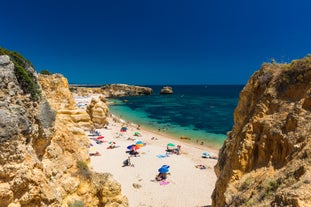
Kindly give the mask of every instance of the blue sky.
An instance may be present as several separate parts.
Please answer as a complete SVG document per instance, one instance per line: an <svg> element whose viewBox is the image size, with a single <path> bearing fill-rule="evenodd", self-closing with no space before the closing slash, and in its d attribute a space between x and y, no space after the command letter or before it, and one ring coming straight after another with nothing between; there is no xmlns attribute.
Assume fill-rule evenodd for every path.
<svg viewBox="0 0 311 207"><path fill-rule="evenodd" d="M289 62L293 59L301 58L310 53L311 45L310 39L311 35L311 1L305 0L296 1L282 0L163 0L96 0L82 1L56 0L52 1L32 0L23 1L12 0L1 3L0 36L0 46L20 52L33 63L37 72L46 69L54 73L60 73L67 77L70 83L94 83L98 84L115 83L124 83L141 85L156 84L245 84L252 74L259 69L263 62L269 62L273 58L280 62Z"/></svg>

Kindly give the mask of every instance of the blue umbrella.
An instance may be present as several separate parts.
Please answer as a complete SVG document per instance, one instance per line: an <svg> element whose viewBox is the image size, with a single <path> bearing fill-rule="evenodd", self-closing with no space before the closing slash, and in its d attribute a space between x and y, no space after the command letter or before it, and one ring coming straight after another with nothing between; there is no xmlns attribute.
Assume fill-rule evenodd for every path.
<svg viewBox="0 0 311 207"><path fill-rule="evenodd" d="M158 172L163 173L167 173L169 170L169 166L167 165L163 165L162 167L158 169Z"/></svg>
<svg viewBox="0 0 311 207"><path fill-rule="evenodd" d="M128 148L127 149L131 150L133 146L136 146L134 145L130 145L126 147Z"/></svg>

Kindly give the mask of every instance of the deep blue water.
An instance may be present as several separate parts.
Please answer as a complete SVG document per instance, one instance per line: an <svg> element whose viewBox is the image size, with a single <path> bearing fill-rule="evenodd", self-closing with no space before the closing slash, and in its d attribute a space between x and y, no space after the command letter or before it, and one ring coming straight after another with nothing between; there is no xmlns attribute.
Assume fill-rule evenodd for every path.
<svg viewBox="0 0 311 207"><path fill-rule="evenodd" d="M153 95L147 96L124 97L117 99L113 99L115 104L111 105L110 109L112 113L126 120L157 130L164 131L177 137L184 136L191 138L192 141L205 141L211 145L221 145L226 137L226 133L232 129L233 123L233 113L238 101L239 94L244 85L197 85L185 86L179 85L177 86L172 86L174 94L170 95L160 95L159 93L162 86L147 86L153 88ZM122 101L127 99L127 103Z"/></svg>

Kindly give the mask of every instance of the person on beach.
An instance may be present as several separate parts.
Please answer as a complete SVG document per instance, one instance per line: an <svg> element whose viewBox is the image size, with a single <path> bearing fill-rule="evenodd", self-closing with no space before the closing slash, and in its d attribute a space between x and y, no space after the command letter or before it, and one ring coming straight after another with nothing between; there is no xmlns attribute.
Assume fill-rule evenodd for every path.
<svg viewBox="0 0 311 207"><path fill-rule="evenodd" d="M139 157L139 152L135 150L133 150L133 149L129 151L129 154L135 156L135 157Z"/></svg>
<svg viewBox="0 0 311 207"><path fill-rule="evenodd" d="M127 159L123 161L123 166L121 167L129 166L133 167L135 166L131 163L130 158L130 157L129 155Z"/></svg>
<svg viewBox="0 0 311 207"><path fill-rule="evenodd" d="M175 152L178 156L180 154L181 146L182 145L177 145L177 148L174 149L174 154Z"/></svg>
<svg viewBox="0 0 311 207"><path fill-rule="evenodd" d="M161 172L156 176L155 180L158 181L162 181L167 179L167 173L163 173Z"/></svg>

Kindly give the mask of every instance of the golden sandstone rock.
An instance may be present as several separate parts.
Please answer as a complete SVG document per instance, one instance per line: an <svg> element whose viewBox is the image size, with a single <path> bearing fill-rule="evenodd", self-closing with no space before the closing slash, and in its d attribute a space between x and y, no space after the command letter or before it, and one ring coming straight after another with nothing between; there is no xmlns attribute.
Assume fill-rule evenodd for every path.
<svg viewBox="0 0 311 207"><path fill-rule="evenodd" d="M86 88L88 87L82 87L72 86L70 87L71 91L79 96L88 96L91 94L99 94L105 97L111 97L132 96L151 95L153 92L152 88L140 86L131 85L123 84L108 84L100 87L92 87Z"/></svg>
<svg viewBox="0 0 311 207"><path fill-rule="evenodd" d="M107 118L109 115L109 111L108 107L106 103L106 99L102 96L98 97L100 98L94 98L92 99L90 104L87 107L86 111L89 115L90 116L92 121L94 124L95 128L102 128L108 123Z"/></svg>
<svg viewBox="0 0 311 207"><path fill-rule="evenodd" d="M89 141L83 130L93 126L91 119L87 113L77 109L70 93L67 80L62 75L39 76L42 92L38 98L32 97L21 87L14 73L14 65L7 56L0 56L0 93L4 95L0 97L0 126L0 151L0 206L47 206L52 207L67 206L71 204L76 204L95 207L100 206L127 206L127 199L121 195L120 185L108 174L96 174L89 166L89 157L88 153ZM37 75L28 68L27 73L31 73L32 81L37 82ZM77 163L84 163L84 169ZM108 195L102 193L104 188Z"/></svg>
<svg viewBox="0 0 311 207"><path fill-rule="evenodd" d="M228 133L227 138L219 153L219 159L215 169L218 178L212 198L214 206L291 206L300 207L311 206L311 173L310 169L311 155L311 112L310 108L311 86L311 55L301 60L295 60L288 64L263 64L260 70L254 73L240 94L239 101L234 113L234 125L232 131Z"/></svg>

